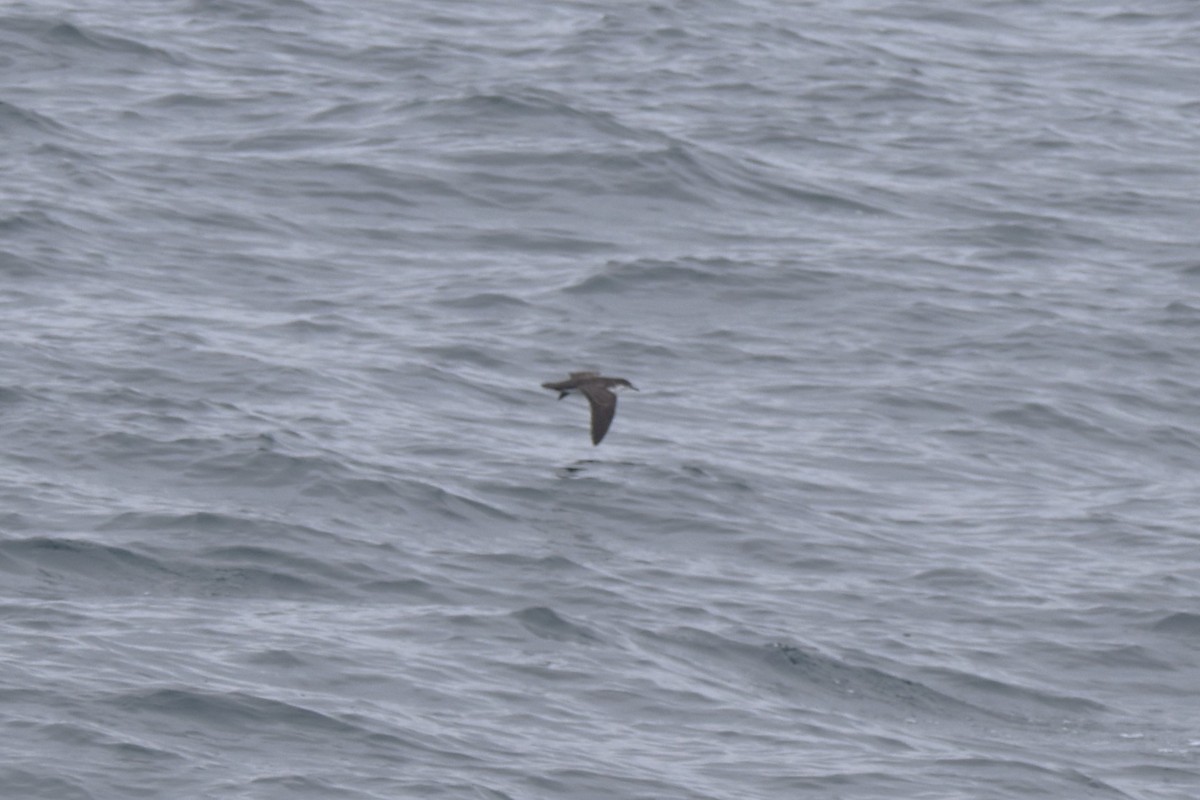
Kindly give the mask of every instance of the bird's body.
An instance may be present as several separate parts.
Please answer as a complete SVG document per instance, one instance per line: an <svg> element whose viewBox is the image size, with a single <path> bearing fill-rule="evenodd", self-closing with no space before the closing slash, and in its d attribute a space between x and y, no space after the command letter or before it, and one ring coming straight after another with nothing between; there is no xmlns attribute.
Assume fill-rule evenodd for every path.
<svg viewBox="0 0 1200 800"><path fill-rule="evenodd" d="M582 394L588 399L591 409L591 436L594 445L598 445L608 431L615 414L617 399L615 391L624 388L637 389L629 381L623 378L604 377L594 372L571 372L569 377L566 381L542 383L542 387L559 392L559 399L577 392Z"/></svg>

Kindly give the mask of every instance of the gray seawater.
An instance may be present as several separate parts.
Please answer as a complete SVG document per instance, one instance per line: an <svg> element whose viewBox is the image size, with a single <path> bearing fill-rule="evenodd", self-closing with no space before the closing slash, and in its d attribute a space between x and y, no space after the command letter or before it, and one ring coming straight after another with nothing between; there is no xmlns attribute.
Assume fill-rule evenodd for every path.
<svg viewBox="0 0 1200 800"><path fill-rule="evenodd" d="M372 2L344 0L49 1L0 7L0 732L2 798L721 798L1118 798L1195 800L1200 790L1200 8L1195 3L907 2ZM590 367L633 380L605 443L591 447L584 403L556 400L538 384Z"/></svg>

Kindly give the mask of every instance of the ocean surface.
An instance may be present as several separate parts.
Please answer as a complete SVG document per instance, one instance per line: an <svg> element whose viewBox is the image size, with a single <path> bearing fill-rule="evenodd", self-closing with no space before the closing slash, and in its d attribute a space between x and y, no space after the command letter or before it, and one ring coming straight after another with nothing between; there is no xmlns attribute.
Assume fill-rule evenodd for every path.
<svg viewBox="0 0 1200 800"><path fill-rule="evenodd" d="M1200 6L1192 0L929 2L333 0L41 0L0 6L0 799L237 799L932 800L1196 800L1200 783ZM632 380L606 440L591 446L586 403L539 387L586 368Z"/></svg>

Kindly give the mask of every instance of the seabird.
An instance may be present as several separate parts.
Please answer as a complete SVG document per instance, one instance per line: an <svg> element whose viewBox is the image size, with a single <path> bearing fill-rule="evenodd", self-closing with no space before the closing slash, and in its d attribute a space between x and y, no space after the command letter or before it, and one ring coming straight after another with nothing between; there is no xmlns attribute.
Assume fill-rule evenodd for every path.
<svg viewBox="0 0 1200 800"><path fill-rule="evenodd" d="M627 379L601 376L595 372L571 372L569 377L566 381L542 383L544 388L559 392L559 400L575 392L580 392L588 399L591 409L591 434L593 445L598 445L607 433L615 414L617 399L615 391L624 388L636 389Z"/></svg>

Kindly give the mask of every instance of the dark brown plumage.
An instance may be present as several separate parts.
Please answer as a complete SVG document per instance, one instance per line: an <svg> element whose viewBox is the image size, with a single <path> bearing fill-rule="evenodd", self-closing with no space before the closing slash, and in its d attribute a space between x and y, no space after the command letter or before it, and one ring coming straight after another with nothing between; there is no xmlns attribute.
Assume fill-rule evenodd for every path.
<svg viewBox="0 0 1200 800"><path fill-rule="evenodd" d="M617 397L613 387L625 387L637 390L629 381L623 378L604 377L594 372L571 372L569 377L566 381L542 383L543 388L558 391L560 400L571 393L580 392L588 399L591 409L591 437L594 445L598 445L604 437L610 427L616 411Z"/></svg>

